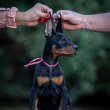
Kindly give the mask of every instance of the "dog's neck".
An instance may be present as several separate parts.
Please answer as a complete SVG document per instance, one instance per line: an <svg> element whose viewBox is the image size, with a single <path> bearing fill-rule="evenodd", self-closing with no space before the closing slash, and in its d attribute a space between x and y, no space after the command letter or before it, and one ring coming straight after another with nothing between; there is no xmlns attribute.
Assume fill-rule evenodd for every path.
<svg viewBox="0 0 110 110"><path fill-rule="evenodd" d="M52 64L53 64L57 63L58 59L58 57L54 57L53 53L52 52L52 47L51 47L47 44L45 44L44 51L43 52L43 56L42 57L45 62L51 65Z"/></svg>

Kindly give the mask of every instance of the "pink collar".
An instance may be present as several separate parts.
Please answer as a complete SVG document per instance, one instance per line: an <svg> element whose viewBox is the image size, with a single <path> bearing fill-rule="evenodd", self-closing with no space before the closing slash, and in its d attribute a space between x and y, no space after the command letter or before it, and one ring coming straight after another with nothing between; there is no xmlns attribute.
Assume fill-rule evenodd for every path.
<svg viewBox="0 0 110 110"><path fill-rule="evenodd" d="M54 67L57 66L58 62L57 62L54 64L49 64L44 61L42 57L41 58L37 58L29 62L29 63L23 66L26 68L27 68L32 65L36 64L40 64L38 63L43 62L46 66L50 67Z"/></svg>

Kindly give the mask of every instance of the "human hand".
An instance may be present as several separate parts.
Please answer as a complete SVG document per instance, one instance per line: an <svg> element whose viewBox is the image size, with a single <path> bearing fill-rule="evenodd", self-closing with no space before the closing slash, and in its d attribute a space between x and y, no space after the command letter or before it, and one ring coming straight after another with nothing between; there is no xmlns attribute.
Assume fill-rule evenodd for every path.
<svg viewBox="0 0 110 110"><path fill-rule="evenodd" d="M18 25L22 25L33 26L38 25L40 21L40 18L48 18L46 19L50 18L50 12L52 16L53 11L52 10L52 9L45 5L38 3L35 5L30 9L24 12L22 12L18 11L16 15L16 19L14 20L16 20L16 24Z"/></svg>
<svg viewBox="0 0 110 110"><path fill-rule="evenodd" d="M71 11L67 10L61 10L57 12L58 13L53 14L53 18L57 19L56 20L56 22L59 17L60 19L60 13L61 15L62 21L62 25L64 29L73 30L85 29L84 28L84 23L83 25L84 15Z"/></svg>

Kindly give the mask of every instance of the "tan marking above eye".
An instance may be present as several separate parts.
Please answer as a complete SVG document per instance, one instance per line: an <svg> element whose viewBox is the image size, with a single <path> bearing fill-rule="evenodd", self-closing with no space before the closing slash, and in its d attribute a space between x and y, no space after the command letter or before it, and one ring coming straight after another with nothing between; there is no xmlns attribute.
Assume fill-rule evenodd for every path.
<svg viewBox="0 0 110 110"><path fill-rule="evenodd" d="M58 85L61 85L63 81L63 76L58 76L60 77L52 77L51 81L52 79L52 83L53 82Z"/></svg>
<svg viewBox="0 0 110 110"><path fill-rule="evenodd" d="M49 79L48 77L39 77L41 76L37 77L38 86L41 86L50 80Z"/></svg>

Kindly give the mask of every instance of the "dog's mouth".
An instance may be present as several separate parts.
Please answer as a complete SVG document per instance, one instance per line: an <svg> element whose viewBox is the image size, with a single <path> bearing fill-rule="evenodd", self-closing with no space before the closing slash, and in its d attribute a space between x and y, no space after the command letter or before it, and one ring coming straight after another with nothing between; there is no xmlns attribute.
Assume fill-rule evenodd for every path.
<svg viewBox="0 0 110 110"><path fill-rule="evenodd" d="M54 55L61 56L67 56L76 55L77 53L78 47L74 47L77 45L70 45L64 48L59 49L57 48L56 48L55 44L52 48L52 51Z"/></svg>

